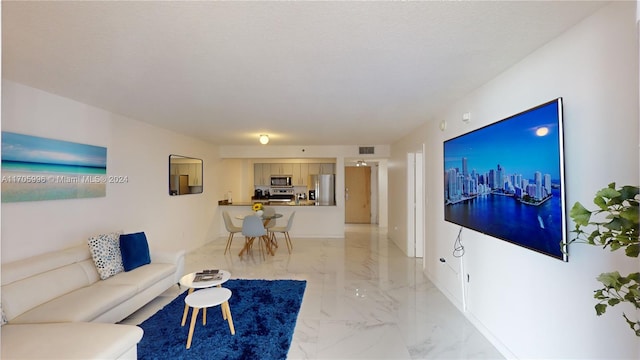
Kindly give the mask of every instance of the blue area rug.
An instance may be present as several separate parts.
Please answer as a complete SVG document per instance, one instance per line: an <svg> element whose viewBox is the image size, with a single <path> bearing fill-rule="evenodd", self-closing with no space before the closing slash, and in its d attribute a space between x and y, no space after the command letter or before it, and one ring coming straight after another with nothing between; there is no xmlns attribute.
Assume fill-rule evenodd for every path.
<svg viewBox="0 0 640 360"><path fill-rule="evenodd" d="M202 325L202 311L199 312L190 350L185 348L192 312L191 308L185 326L181 326L186 291L150 318L139 325L144 331L144 335L138 346L138 359L286 359L307 281L287 280L229 280L222 286L231 290L233 294L229 301L233 321L236 333L231 335L227 321L223 319L219 305L208 309L206 325Z"/></svg>

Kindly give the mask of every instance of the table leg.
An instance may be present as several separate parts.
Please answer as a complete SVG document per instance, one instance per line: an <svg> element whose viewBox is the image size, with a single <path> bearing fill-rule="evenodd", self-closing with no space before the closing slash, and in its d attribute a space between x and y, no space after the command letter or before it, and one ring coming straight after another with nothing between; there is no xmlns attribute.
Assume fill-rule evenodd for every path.
<svg viewBox="0 0 640 360"><path fill-rule="evenodd" d="M263 235L265 236L261 236L261 240L265 243L265 246L267 250L267 252L273 256L274 254L274 252L272 248L271 247L270 240L268 235Z"/></svg>
<svg viewBox="0 0 640 360"><path fill-rule="evenodd" d="M268 236L268 240L270 247L272 256L273 255L275 255L275 250L277 249L277 245L273 243L272 237L273 233L272 233Z"/></svg>
<svg viewBox="0 0 640 360"><path fill-rule="evenodd" d="M185 306L181 323L181 326L183 326L185 325L188 312L189 307L186 303ZM189 288L188 293L187 295L191 294L194 290L194 288Z"/></svg>
<svg viewBox="0 0 640 360"><path fill-rule="evenodd" d="M229 304L228 301L222 304L223 312L225 312L227 316L226 317L227 320L229 325L230 331L232 335L235 335L235 328L233 322Z"/></svg>
<svg viewBox="0 0 640 360"><path fill-rule="evenodd" d="M227 320L227 315L225 311L223 306L221 306L222 315L224 320ZM218 289L219 288L223 287L221 285L217 285Z"/></svg>
<svg viewBox="0 0 640 360"><path fill-rule="evenodd" d="M191 345L194 330L196 319L198 314L199 308L193 308L192 315L188 337L186 347L186 349L189 349Z"/></svg>
<svg viewBox="0 0 640 360"><path fill-rule="evenodd" d="M265 260L266 258L264 254L263 245L263 236L260 236L259 240L259 246L260 254L262 259Z"/></svg>
<svg viewBox="0 0 640 360"><path fill-rule="evenodd" d="M246 239L245 237L245 243L238 255L240 257L242 257L242 255L245 251L247 247L248 241L247 237Z"/></svg>
<svg viewBox="0 0 640 360"><path fill-rule="evenodd" d="M239 254L240 258L242 255L245 251L248 252L255 238L245 238L245 244L241 250Z"/></svg>
<svg viewBox="0 0 640 360"><path fill-rule="evenodd" d="M272 255L274 255L274 251L272 247L273 245L276 249L278 247L277 244L277 242L275 242L275 238L271 239L276 235L273 233L269 234L267 227L268 224L270 223L271 219L266 219L263 221L263 225L267 231L267 238L269 239L268 246L269 253Z"/></svg>
<svg viewBox="0 0 640 360"><path fill-rule="evenodd" d="M205 308L207 307L203 308L203 326L206 325L206 318L207 308Z"/></svg>

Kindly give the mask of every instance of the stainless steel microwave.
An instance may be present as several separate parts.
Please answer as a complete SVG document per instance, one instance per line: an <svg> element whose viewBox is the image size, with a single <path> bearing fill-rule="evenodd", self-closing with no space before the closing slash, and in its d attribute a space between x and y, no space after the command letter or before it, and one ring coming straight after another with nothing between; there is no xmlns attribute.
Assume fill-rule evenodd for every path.
<svg viewBox="0 0 640 360"><path fill-rule="evenodd" d="M292 179L292 175L271 175L270 180L270 185L273 187L289 187L293 186Z"/></svg>

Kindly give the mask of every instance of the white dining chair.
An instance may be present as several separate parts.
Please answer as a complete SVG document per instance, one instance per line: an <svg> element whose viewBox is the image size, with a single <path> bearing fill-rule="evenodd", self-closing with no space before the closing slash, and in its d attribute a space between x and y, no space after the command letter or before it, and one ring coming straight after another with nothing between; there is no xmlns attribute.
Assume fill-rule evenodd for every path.
<svg viewBox="0 0 640 360"><path fill-rule="evenodd" d="M231 249L230 248L233 238L234 234L242 232L242 227L234 225L232 220L228 212L224 210L223 215L223 217L226 229L229 233L229 234L224 254L226 255L227 251Z"/></svg>
<svg viewBox="0 0 640 360"><path fill-rule="evenodd" d="M266 223L265 227L267 231L268 235L268 237L272 242L272 243L277 249L277 243L275 239L275 236L271 230L271 229L275 227L277 222L275 216L276 212L275 208L267 206L263 206L263 217L266 218L273 217Z"/></svg>
<svg viewBox="0 0 640 360"><path fill-rule="evenodd" d="M265 242L268 241L267 232L263 224L261 217L253 215L247 215L243 220L242 233L245 237L245 244L239 255L240 257L244 252L248 252L252 247L253 243L256 238L259 238L259 241L266 238ZM260 243L260 251L264 259L264 253L262 250L262 243Z"/></svg>
<svg viewBox="0 0 640 360"><path fill-rule="evenodd" d="M271 231L275 239L275 233L280 233L284 234L285 239L288 249L289 253L291 254L292 249L292 245L291 240L289 234L289 232L292 226L295 213L295 212L296 211L292 212L287 222L287 226L275 227L271 228L270 232Z"/></svg>

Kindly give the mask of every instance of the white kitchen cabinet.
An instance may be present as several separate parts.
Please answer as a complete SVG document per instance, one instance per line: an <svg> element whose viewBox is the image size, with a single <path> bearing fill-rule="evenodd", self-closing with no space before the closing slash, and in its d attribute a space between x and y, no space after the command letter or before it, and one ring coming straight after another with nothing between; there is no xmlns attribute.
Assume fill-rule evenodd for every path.
<svg viewBox="0 0 640 360"><path fill-rule="evenodd" d="M196 180L196 169L195 171L196 165L194 164L185 163L183 164L179 164L174 167L177 169L175 174L173 175L188 175L188 186L198 186Z"/></svg>
<svg viewBox="0 0 640 360"><path fill-rule="evenodd" d="M270 184L271 164L255 163L254 166L254 186L269 186Z"/></svg>
<svg viewBox="0 0 640 360"><path fill-rule="evenodd" d="M291 163L275 163L271 164L271 174L274 175L292 175L293 173L293 164Z"/></svg>
<svg viewBox="0 0 640 360"><path fill-rule="evenodd" d="M196 186L197 182L196 180L195 169L195 164L185 164L181 165L182 169L181 170L183 175L188 175L188 186Z"/></svg>
<svg viewBox="0 0 640 360"><path fill-rule="evenodd" d="M265 186L270 186L271 167L270 164L263 164L262 171L262 184Z"/></svg>
<svg viewBox="0 0 640 360"><path fill-rule="evenodd" d="M189 165L190 168L189 173L189 186L202 186L202 166L199 164L194 163Z"/></svg>
<svg viewBox="0 0 640 360"><path fill-rule="evenodd" d="M331 163L322 163L324 164L320 164L320 174L335 174L335 164Z"/></svg>
<svg viewBox="0 0 640 360"><path fill-rule="evenodd" d="M187 164L180 164L176 167L178 167L178 171L177 175L189 175L189 165Z"/></svg>
<svg viewBox="0 0 640 360"><path fill-rule="evenodd" d="M258 163L255 163L254 166L254 186L258 186L262 185L262 164Z"/></svg>
<svg viewBox="0 0 640 360"><path fill-rule="evenodd" d="M295 185L300 185L300 165L302 164L296 163L291 165L293 165L293 170L292 174L293 176L292 181L292 185L297 186Z"/></svg>
<svg viewBox="0 0 640 360"><path fill-rule="evenodd" d="M320 174L320 164L318 163L312 163L308 164L308 174L311 175L315 175Z"/></svg>
<svg viewBox="0 0 640 360"><path fill-rule="evenodd" d="M293 173L293 163L282 163L281 166L282 175L292 175Z"/></svg>
<svg viewBox="0 0 640 360"><path fill-rule="evenodd" d="M270 179L271 175L292 175L293 177L292 182L294 186L308 186L309 175L326 174L335 174L335 164L331 163L254 163L254 186L270 186Z"/></svg>
<svg viewBox="0 0 640 360"><path fill-rule="evenodd" d="M308 186L309 164L303 163L297 163L293 165L293 186Z"/></svg>
<svg viewBox="0 0 640 360"><path fill-rule="evenodd" d="M308 173L309 175L326 174L335 174L335 164L331 163L311 163L313 164L309 164L309 168Z"/></svg>
<svg viewBox="0 0 640 360"><path fill-rule="evenodd" d="M179 175L179 165L175 164L170 164L170 175Z"/></svg>
<svg viewBox="0 0 640 360"><path fill-rule="evenodd" d="M308 186L309 182L309 164L299 164L301 165L300 172L300 176L301 184L299 185Z"/></svg>

